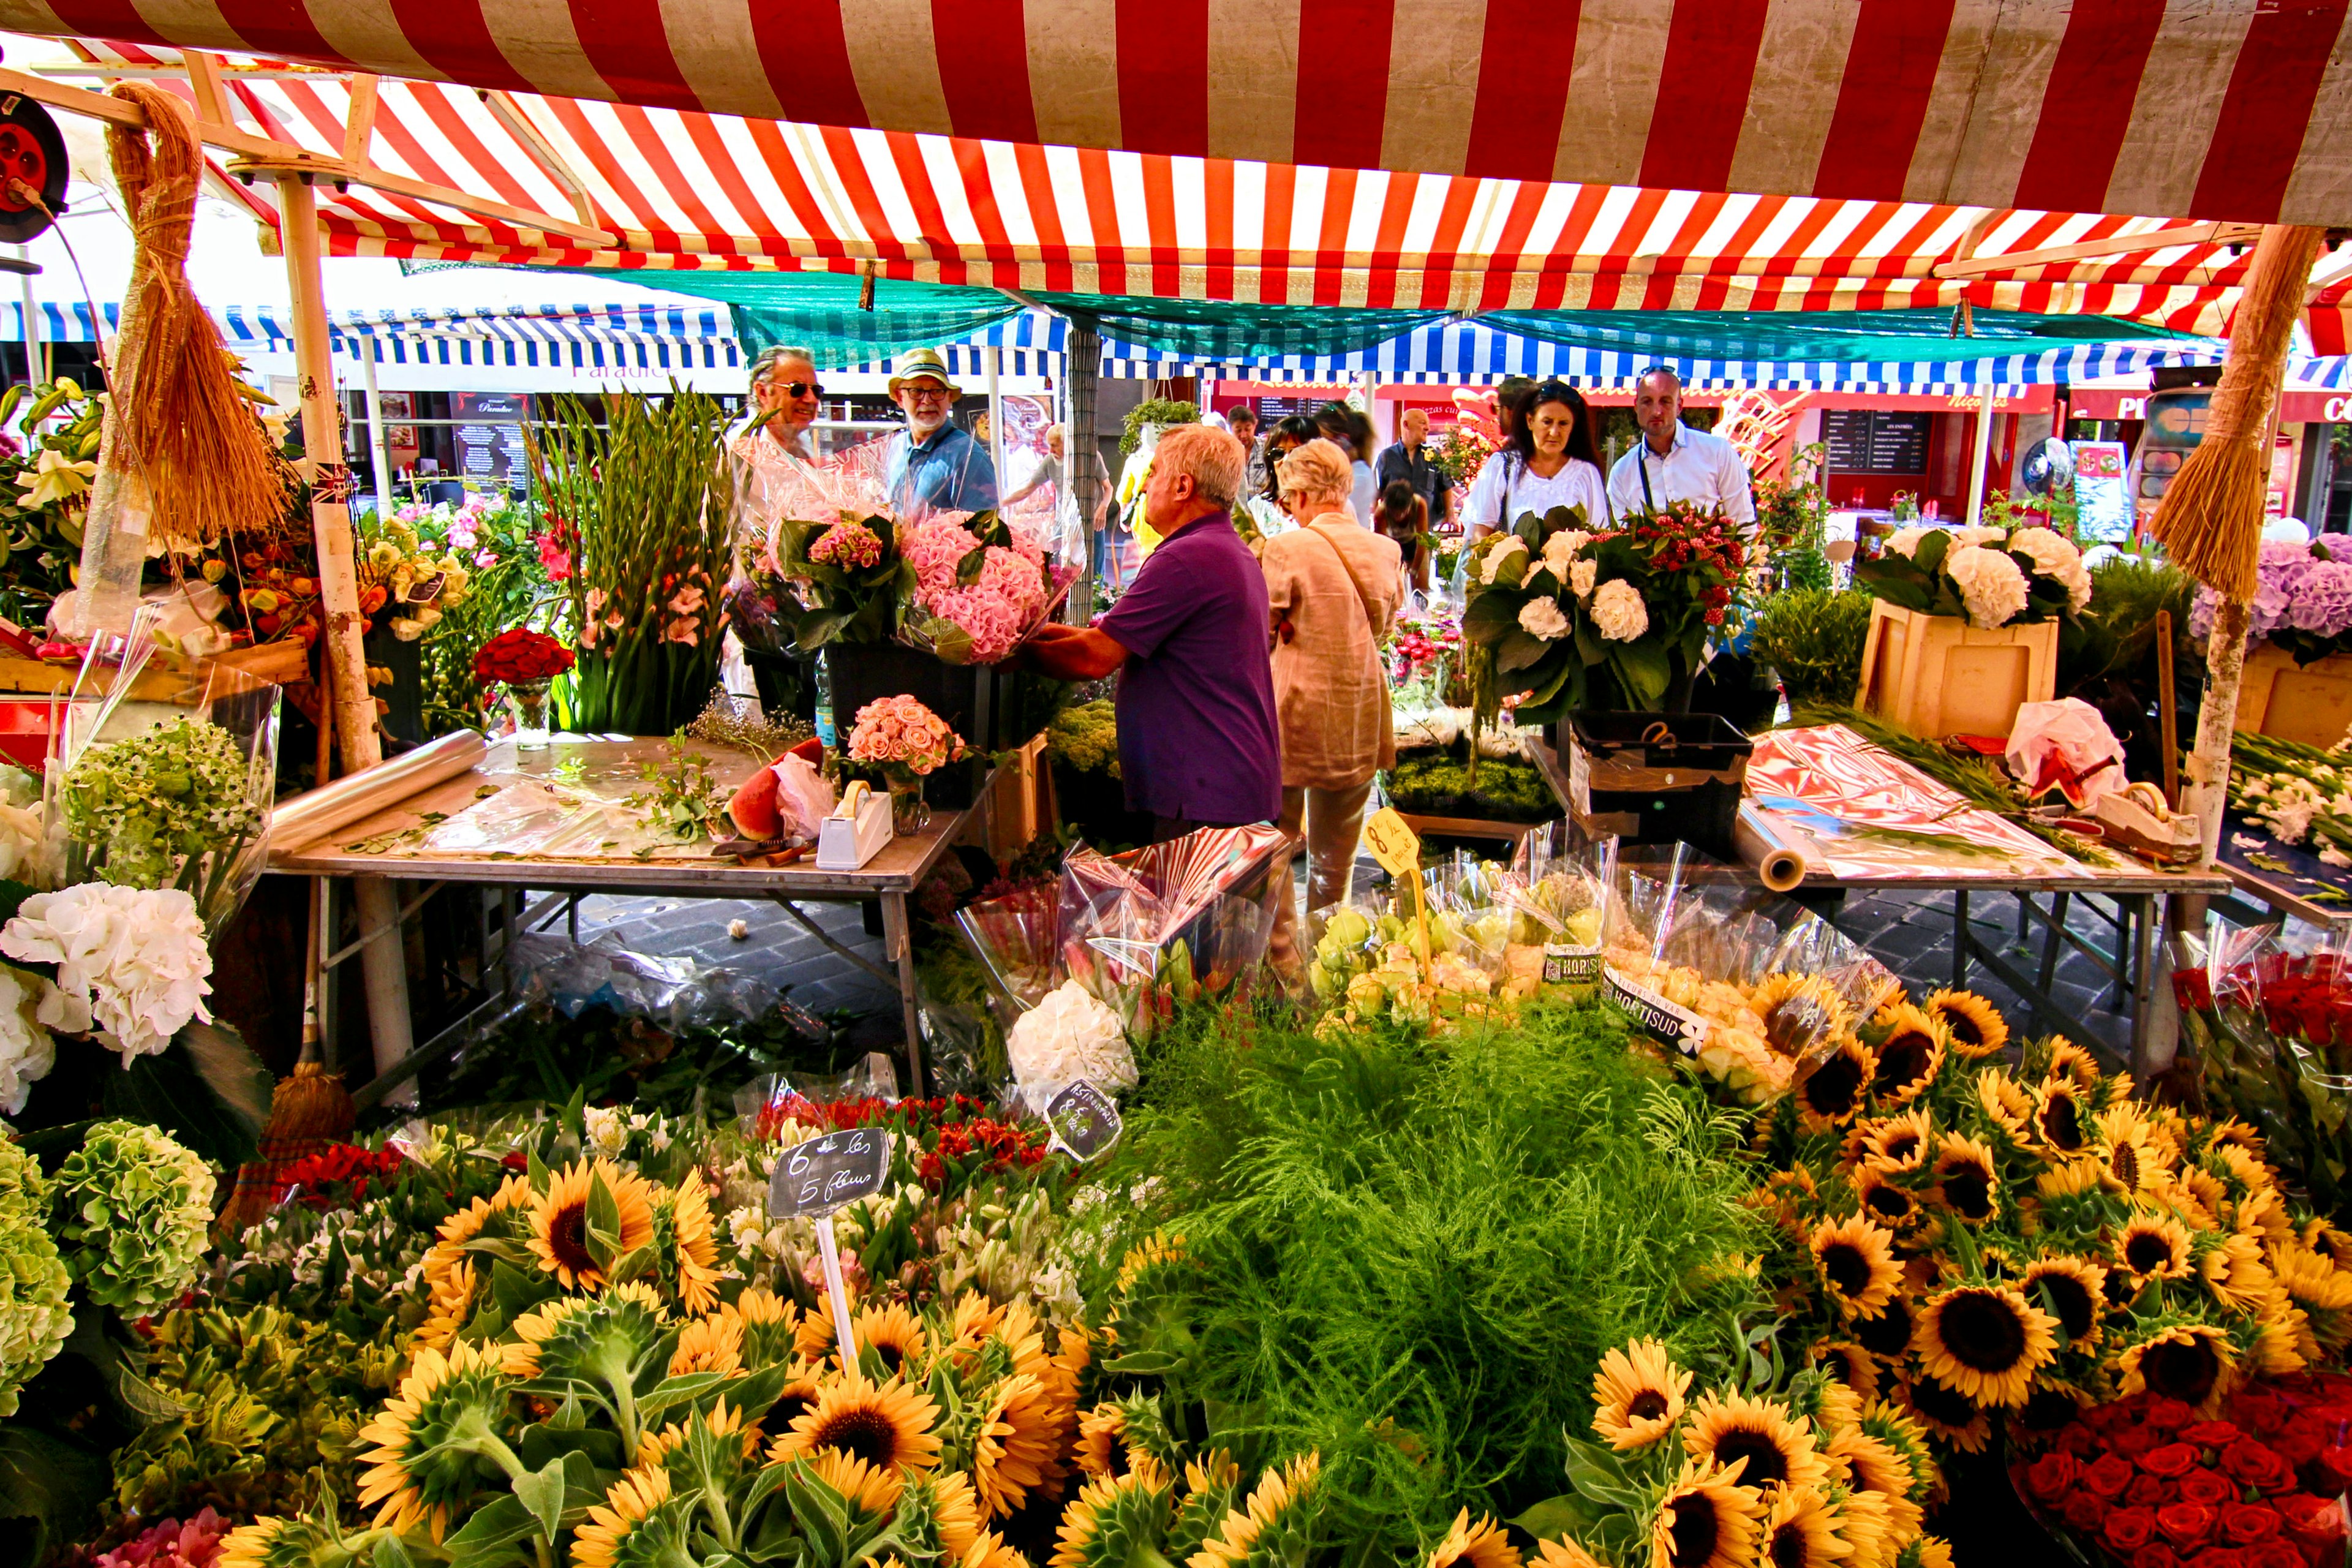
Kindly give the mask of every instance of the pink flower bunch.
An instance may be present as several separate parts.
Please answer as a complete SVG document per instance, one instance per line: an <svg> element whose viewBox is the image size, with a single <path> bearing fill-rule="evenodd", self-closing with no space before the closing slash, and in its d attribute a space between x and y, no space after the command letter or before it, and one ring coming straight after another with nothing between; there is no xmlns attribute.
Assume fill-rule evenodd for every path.
<svg viewBox="0 0 2352 1568"><path fill-rule="evenodd" d="M93 1568L207 1568L218 1560L224 1541L231 1527L209 1506L187 1521L165 1520L112 1551L96 1556Z"/></svg>
<svg viewBox="0 0 2352 1568"><path fill-rule="evenodd" d="M876 564L881 559L883 545L877 533L862 521L845 517L826 531L808 548L808 558L813 562L833 565L846 570L863 569Z"/></svg>
<svg viewBox="0 0 2352 1568"><path fill-rule="evenodd" d="M911 695L878 699L863 706L857 712L850 741L849 755L856 762L901 766L919 776L965 754L963 744L945 721Z"/></svg>
<svg viewBox="0 0 2352 1568"><path fill-rule="evenodd" d="M1033 536L1017 528L1009 529L1011 546L988 546L978 578L966 586L957 584L957 568L965 556L982 545L977 536L950 521L939 519L914 530L905 550L917 573L917 603L927 613L954 624L971 638L971 660L982 663L997 662L1011 653L1046 606L1049 595L1042 549Z"/></svg>

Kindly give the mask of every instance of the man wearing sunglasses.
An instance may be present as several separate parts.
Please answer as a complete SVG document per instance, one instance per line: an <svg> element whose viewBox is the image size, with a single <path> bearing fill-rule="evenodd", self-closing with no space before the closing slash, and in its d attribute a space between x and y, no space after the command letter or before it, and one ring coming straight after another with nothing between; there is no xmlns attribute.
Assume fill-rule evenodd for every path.
<svg viewBox="0 0 2352 1568"><path fill-rule="evenodd" d="M823 390L818 382L809 349L778 346L762 351L751 368L751 389L756 414L770 416L761 426L761 436L779 452L807 462L814 457L805 439L809 429L821 412Z"/></svg>
<svg viewBox="0 0 2352 1568"><path fill-rule="evenodd" d="M890 396L907 415L908 429L889 438L886 482L888 503L899 520L912 521L933 510L971 512L992 509L998 504L998 482L988 451L968 433L956 426L949 417L961 391L950 379L944 360L936 349L918 348L900 354L887 385Z"/></svg>

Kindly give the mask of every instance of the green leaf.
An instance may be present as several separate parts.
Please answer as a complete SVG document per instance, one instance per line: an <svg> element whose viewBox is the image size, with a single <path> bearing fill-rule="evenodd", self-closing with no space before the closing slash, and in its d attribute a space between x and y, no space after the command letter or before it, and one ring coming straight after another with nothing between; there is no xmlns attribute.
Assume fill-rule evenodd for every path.
<svg viewBox="0 0 2352 1568"><path fill-rule="evenodd" d="M500 1495L474 1513L444 1544L452 1555L453 1563L480 1568L513 1558L521 1559L526 1555L513 1547L538 1533L541 1524L530 1509L513 1494Z"/></svg>
<svg viewBox="0 0 2352 1568"><path fill-rule="evenodd" d="M938 658L948 665L962 666L970 662L972 646L971 637L964 628L943 617L933 617L924 621L919 629L923 637L930 644Z"/></svg>
<svg viewBox="0 0 2352 1568"><path fill-rule="evenodd" d="M398 1536L386 1535L378 1542L372 1557L372 1568L415 1568L414 1561L402 1540Z"/></svg>
<svg viewBox="0 0 2352 1568"><path fill-rule="evenodd" d="M1597 1521L1597 1513L1583 1507L1576 1494L1563 1494L1539 1501L1507 1522L1538 1540L1558 1539L1589 1531Z"/></svg>
<svg viewBox="0 0 2352 1568"><path fill-rule="evenodd" d="M959 558L956 570L956 583L959 587L969 586L977 582L984 566L986 558L986 545L981 545Z"/></svg>
<svg viewBox="0 0 2352 1568"><path fill-rule="evenodd" d="M0 1530L0 1563L10 1568L30 1568L53 1547L86 1538L95 1531L97 1507L109 1494L110 1472L106 1458L19 1421L0 1424L0 1520L31 1521Z"/></svg>
<svg viewBox="0 0 2352 1568"><path fill-rule="evenodd" d="M601 1173L592 1174L585 1211L585 1241L589 1253L600 1270L610 1270L621 1251L621 1218L617 1200Z"/></svg>
<svg viewBox="0 0 2352 1568"><path fill-rule="evenodd" d="M1922 574L1932 577L1939 572L1945 558L1954 542L1952 535L1945 530L1937 529L1932 531L1920 540L1910 561Z"/></svg>
<svg viewBox="0 0 2352 1568"><path fill-rule="evenodd" d="M730 1374L717 1372L704 1372L667 1377L636 1401L640 1420L650 1424L655 1416L677 1405L697 1400L714 1390L722 1388L730 1380Z"/></svg>
<svg viewBox="0 0 2352 1568"><path fill-rule="evenodd" d="M1558 645L1538 637L1522 628L1516 627L1498 646L1496 656L1496 669L1498 673L1507 674L1529 668L1540 662Z"/></svg>
<svg viewBox="0 0 2352 1568"><path fill-rule="evenodd" d="M536 1423L521 1430L514 1447L525 1465L539 1472L575 1453L583 1455L593 1467L614 1470L626 1468L629 1458L623 1450L619 1433L605 1427L561 1426L549 1423Z"/></svg>
<svg viewBox="0 0 2352 1568"><path fill-rule="evenodd" d="M1509 630L1517 629L1517 616L1525 595L1496 592L1490 588L1474 595L1465 607L1462 622L1465 634L1480 642L1490 643L1498 641Z"/></svg>
<svg viewBox="0 0 2352 1568"><path fill-rule="evenodd" d="M1672 674L1664 647L1656 640L1646 636L1628 643L1611 644L1611 666L1630 698L1643 709L1654 709L1664 699Z"/></svg>
<svg viewBox="0 0 2352 1568"><path fill-rule="evenodd" d="M531 1310L549 1296L544 1283L551 1278L533 1272L529 1273L504 1258L499 1258L492 1265L491 1280L494 1300L511 1321Z"/></svg>
<svg viewBox="0 0 2352 1568"><path fill-rule="evenodd" d="M512 1482L513 1495L531 1512L544 1540L554 1543L561 1531L566 1488L564 1458L556 1458L537 1472L518 1478Z"/></svg>

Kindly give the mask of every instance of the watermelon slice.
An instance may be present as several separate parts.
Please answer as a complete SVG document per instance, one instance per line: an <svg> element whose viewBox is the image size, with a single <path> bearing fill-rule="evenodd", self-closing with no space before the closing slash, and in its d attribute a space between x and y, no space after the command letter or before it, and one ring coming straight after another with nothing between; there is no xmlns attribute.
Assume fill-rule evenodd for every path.
<svg viewBox="0 0 2352 1568"><path fill-rule="evenodd" d="M782 823L778 804L779 781L773 767L762 767L741 785L729 803L729 816L739 832L747 839L763 843L781 836Z"/></svg>
<svg viewBox="0 0 2352 1568"><path fill-rule="evenodd" d="M824 759L824 745L819 738L813 736L791 750L790 754L801 757L813 767L822 769Z"/></svg>

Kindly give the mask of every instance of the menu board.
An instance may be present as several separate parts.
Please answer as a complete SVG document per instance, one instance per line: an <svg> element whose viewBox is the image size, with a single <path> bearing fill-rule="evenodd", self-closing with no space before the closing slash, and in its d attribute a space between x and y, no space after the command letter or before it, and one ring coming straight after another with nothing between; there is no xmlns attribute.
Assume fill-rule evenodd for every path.
<svg viewBox="0 0 2352 1568"><path fill-rule="evenodd" d="M530 416L528 395L463 392L450 395L457 472L460 477L488 481L505 481L527 475L528 467L523 440L523 422Z"/></svg>
<svg viewBox="0 0 2352 1568"><path fill-rule="evenodd" d="M1924 475L1927 471L1931 413L1870 410L1826 410L1822 414L1822 437L1827 447L1827 468L1832 474Z"/></svg>

